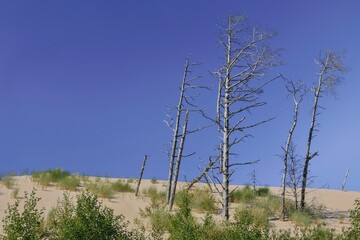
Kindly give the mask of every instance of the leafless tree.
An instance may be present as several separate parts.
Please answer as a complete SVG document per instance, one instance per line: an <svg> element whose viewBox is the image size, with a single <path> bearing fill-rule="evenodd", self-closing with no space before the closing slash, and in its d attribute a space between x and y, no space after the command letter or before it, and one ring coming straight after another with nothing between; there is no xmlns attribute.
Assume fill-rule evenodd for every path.
<svg viewBox="0 0 360 240"><path fill-rule="evenodd" d="M344 180L342 185L341 190L344 191L346 183L349 173L350 169L347 169Z"/></svg>
<svg viewBox="0 0 360 240"><path fill-rule="evenodd" d="M149 156L145 155L143 161L140 173L139 179L137 185L136 191L135 192L135 196L138 196L139 191L142 178L146 163L148 157Z"/></svg>
<svg viewBox="0 0 360 240"><path fill-rule="evenodd" d="M170 121L164 121L172 130L173 134L172 144L169 156L170 160L167 188L166 195L166 199L170 209L172 208L173 202L173 198L175 197L177 181L180 169L181 161L182 157L189 157L196 153L193 153L186 155L183 154L184 147L184 143L187 135L200 131L212 125L201 127L192 130L188 130L188 124L190 112L199 114L205 118L210 119L204 112L202 109L195 104L194 99L195 99L194 94L190 93L190 89L194 92L199 89L208 89L208 87L199 85L194 82L196 80L200 78L199 76L191 77L192 72L189 67L196 65L196 64L190 62L189 58L186 58L185 67L183 76L180 88L180 94L178 103L175 108L176 114L174 122L169 112L168 116L170 119ZM186 125L185 131L181 134L179 133L181 124L184 129ZM185 113L185 117L183 116Z"/></svg>
<svg viewBox="0 0 360 240"><path fill-rule="evenodd" d="M312 109L312 114L310 127L308 135L307 145L305 157L302 177L301 196L301 200L300 205L301 209L305 209L305 199L308 176L309 166L310 160L314 158L318 153L318 152L311 153L311 147L312 141L314 137L314 131L318 131L316 130L317 125L316 121L319 114L318 110L321 108L319 104L319 99L325 94L329 92L334 92L337 84L342 81L342 75L346 70L343 63L343 58L342 54L329 50L327 50L324 54L320 53L319 57L314 61L318 66L319 70L317 74L318 76L318 81L316 85L313 90L314 92L314 101Z"/></svg>
<svg viewBox="0 0 360 240"><path fill-rule="evenodd" d="M302 167L301 158L297 155L296 154L296 146L292 143L294 142L290 142L290 144L288 154L288 159L290 162L288 161L288 165L287 170L288 168L287 180L286 184L289 189L290 189L290 194L293 196L295 205L295 209L298 209L299 197L299 190L301 179L301 171Z"/></svg>
<svg viewBox="0 0 360 240"><path fill-rule="evenodd" d="M189 190L198 182L205 177L206 177L207 171L208 173L219 159L219 157L215 158L209 157L209 161L205 168L204 168L198 176L193 179L187 187L186 189ZM211 190L211 187L210 188Z"/></svg>
<svg viewBox="0 0 360 240"><path fill-rule="evenodd" d="M234 153L230 151L232 147L251 136L245 133L245 130L256 127L270 120L268 119L253 123L248 123L247 114L252 110L265 105L267 103L260 100L260 96L263 91L264 86L280 76L273 78L266 79L265 73L270 69L278 64L278 51L272 50L265 44L275 35L271 32L261 31L257 26L249 28L245 16L229 16L225 24L220 27L220 44L224 47L225 55L225 64L215 73L219 82L217 104L217 117L216 121L222 137L220 148L221 153L219 170L222 177L221 188L222 186L222 218L227 221L229 218L229 201L230 195L229 188L230 178L233 173L232 167L242 165L245 163L237 162L231 162L230 158Z"/></svg>
<svg viewBox="0 0 360 240"><path fill-rule="evenodd" d="M282 195L281 193L282 201L282 208L281 217L283 221L285 220L286 216L285 199L286 201L286 185L288 161L289 153L292 141L293 134L297 125L298 119L299 110L299 106L303 99L306 93L306 89L304 84L302 83L296 83L292 81L287 81L286 86L287 91L292 98L294 103L294 108L293 119L291 127L289 131L286 143L286 146L282 148L284 152L283 159L283 165L282 188Z"/></svg>
<svg viewBox="0 0 360 240"><path fill-rule="evenodd" d="M186 111L183 129L180 140L180 144L179 149L177 155L177 159L175 165L174 180L172 184L170 196L169 201L169 210L172 210L173 205L175 197L177 184L179 173L181 162L183 154L184 146L187 134L187 131L189 119L189 111Z"/></svg>

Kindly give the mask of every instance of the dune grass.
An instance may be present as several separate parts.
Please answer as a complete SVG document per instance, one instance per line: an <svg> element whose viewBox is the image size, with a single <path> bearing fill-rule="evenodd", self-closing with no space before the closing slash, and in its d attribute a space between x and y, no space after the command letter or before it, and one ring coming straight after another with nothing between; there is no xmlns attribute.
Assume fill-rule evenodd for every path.
<svg viewBox="0 0 360 240"><path fill-rule="evenodd" d="M60 189L65 190L72 191L76 191L79 186L80 188L80 185L81 181L79 177L75 175L73 175L64 178L60 180L59 181L57 184Z"/></svg>
<svg viewBox="0 0 360 240"><path fill-rule="evenodd" d="M8 189L12 189L15 184L15 180L10 176L4 176L2 177L1 178L1 184L5 186Z"/></svg>
<svg viewBox="0 0 360 240"><path fill-rule="evenodd" d="M134 190L131 185L127 182L124 182L120 180L115 181L117 182L112 183L112 187L114 191L119 192L134 192Z"/></svg>

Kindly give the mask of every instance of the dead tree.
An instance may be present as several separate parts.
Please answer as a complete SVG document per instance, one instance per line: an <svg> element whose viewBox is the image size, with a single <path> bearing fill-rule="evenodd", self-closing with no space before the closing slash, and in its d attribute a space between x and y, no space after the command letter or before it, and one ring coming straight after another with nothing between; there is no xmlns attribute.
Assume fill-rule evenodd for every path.
<svg viewBox="0 0 360 240"><path fill-rule="evenodd" d="M183 117L184 114L188 116L190 112L199 114L206 119L210 119L194 102L194 95L190 91L194 92L199 89L208 89L208 87L203 86L195 84L194 85L194 81L200 78L199 76L195 77L190 77L192 73L189 68L197 64L190 63L189 58L186 58L185 67L183 76L180 88L180 95L178 103L175 109L176 111L175 122L173 121L170 112L168 116L172 122L165 121L166 124L172 129L173 133L172 145L169 156L170 160L167 188L166 195L166 200L168 204L172 206L172 203L170 203L171 195L175 195L175 192L173 188L177 183L177 178L174 182L174 176L179 174L180 165L182 157L188 157L193 155L193 153L187 155L183 155L182 153L184 146L178 146L181 140L185 140L185 135L191 134L199 131L210 126L200 127L193 130L187 130L184 134L179 134L180 125L186 126L189 116ZM174 163L176 159L177 163Z"/></svg>
<svg viewBox="0 0 360 240"><path fill-rule="evenodd" d="M319 100L325 93L330 92L334 92L336 85L343 80L341 76L346 70L342 62L342 55L336 52L330 51L332 50L327 50L324 54L320 54L320 55L315 61L319 68L319 72L317 74L319 75L317 85L313 88L314 94L314 101L312 109L312 114L310 128L309 130L307 144L303 170L301 192L301 200L300 205L301 209L305 209L305 199L308 176L309 166L310 160L314 158L318 153L318 152L311 153L311 147L312 141L314 137L314 131L317 131L316 127L317 127L316 121L319 114L318 109L320 108L319 104Z"/></svg>
<svg viewBox="0 0 360 240"><path fill-rule="evenodd" d="M288 170L286 186L290 189L290 194L293 196L294 200L295 209L298 209L299 197L299 191L298 189L300 185L301 179L301 170L302 166L301 164L301 160L296 154L296 146L292 143L294 142L290 142L290 144L288 154L288 160L291 160L288 163L289 166L287 168Z"/></svg>
<svg viewBox="0 0 360 240"><path fill-rule="evenodd" d="M344 180L342 185L341 190L344 191L346 183L349 173L349 169L347 169Z"/></svg>
<svg viewBox="0 0 360 240"><path fill-rule="evenodd" d="M179 136L179 129L181 118L183 111L183 105L185 92L185 88L188 76L189 70L189 59L187 58L185 63L185 67L182 82L181 81L180 94L178 104L176 110L177 110L175 124L173 130L173 134L172 145L170 155L170 164L169 169L167 186L166 195L166 199L167 203L169 203L171 191L173 176L175 157L176 159L176 153ZM170 127L171 127L169 123L168 125Z"/></svg>
<svg viewBox="0 0 360 240"><path fill-rule="evenodd" d="M174 180L172 184L169 202L169 210L171 211L172 209L175 197L177 184L180 168L181 162L183 155L184 146L187 134L187 131L189 119L189 111L186 111L183 129L180 140L180 144L179 149L177 155L177 159L175 165Z"/></svg>
<svg viewBox="0 0 360 240"><path fill-rule="evenodd" d="M136 191L135 192L135 196L138 196L139 191L142 178L146 163L148 157L149 156L145 155L143 161L140 173L139 179L137 185Z"/></svg>
<svg viewBox="0 0 360 240"><path fill-rule="evenodd" d="M219 157L215 158L217 159L212 159L210 156L209 161L209 163L207 165L199 175L193 179L187 187L186 189L189 190L193 187L193 185L200 181L202 178L206 177L207 171L208 173L219 159Z"/></svg>
<svg viewBox="0 0 360 240"><path fill-rule="evenodd" d="M229 188L230 178L233 173L232 167L242 165L242 163L232 163L230 159L232 147L251 136L244 131L250 128L256 127L270 120L270 119L253 123L247 123L247 114L253 110L266 104L267 103L259 99L264 87L269 83L279 77L265 79L267 70L277 65L278 52L270 49L266 44L275 34L271 32L261 31L257 26L250 29L247 25L246 17L242 16L229 16L226 23L220 29L220 44L224 47L225 57L225 64L215 73L219 82L217 104L217 123L222 139L220 146L220 173L222 177L221 185L222 189L222 217L226 222L229 218L229 201L230 195Z"/></svg>
<svg viewBox="0 0 360 240"><path fill-rule="evenodd" d="M293 135L295 129L297 125L299 110L299 106L303 99L306 93L306 89L304 84L302 83L295 83L291 81L288 81L286 85L287 92L290 94L293 100L294 104L293 122L289 131L287 139L285 149L284 147L282 148L284 152L283 159L283 165L282 188L282 192L281 196L282 200L282 206L281 217L283 221L285 220L286 216L285 199L286 201L286 185L288 161L289 153Z"/></svg>

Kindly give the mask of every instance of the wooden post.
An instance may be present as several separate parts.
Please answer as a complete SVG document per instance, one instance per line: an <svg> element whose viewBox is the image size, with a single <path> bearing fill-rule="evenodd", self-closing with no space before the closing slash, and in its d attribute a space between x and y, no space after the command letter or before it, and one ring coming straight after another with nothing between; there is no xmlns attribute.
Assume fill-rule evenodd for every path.
<svg viewBox="0 0 360 240"><path fill-rule="evenodd" d="M347 169L345 176L345 177L344 181L342 185L342 189L340 190L344 191L345 185L348 177L349 171L349 169Z"/></svg>
<svg viewBox="0 0 360 240"><path fill-rule="evenodd" d="M135 196L138 196L140 186L142 178L142 177L145 167L148 156L146 155L145 154L143 161L141 169L139 178L136 190L135 192Z"/></svg>

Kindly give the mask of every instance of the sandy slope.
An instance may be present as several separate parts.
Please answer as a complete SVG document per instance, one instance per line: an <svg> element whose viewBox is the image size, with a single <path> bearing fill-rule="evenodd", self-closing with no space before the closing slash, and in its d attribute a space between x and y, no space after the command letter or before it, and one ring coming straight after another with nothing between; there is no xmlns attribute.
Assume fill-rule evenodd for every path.
<svg viewBox="0 0 360 240"><path fill-rule="evenodd" d="M360 192L344 192L335 190L315 189L311 189L308 195L308 199L322 205L326 208L326 225L340 230L342 227L346 227L349 223L349 210L353 208L353 205L356 198L360 198ZM24 196L25 191L30 192L33 188L37 189L37 196L41 198L38 206L45 209L45 216L50 209L56 205L58 199L62 197L63 191L58 189L55 187L49 187L45 190L33 182L29 176L22 176L14 178L16 182L14 188L19 188L18 196L21 202L20 206L22 207L23 200L21 201ZM147 198L143 196L135 197L133 193L118 193L112 200L102 199L104 204L114 209L115 214L123 214L128 221L132 222L135 218L139 218L139 209L146 207L149 202ZM11 197L11 190L0 184L0 218L4 218L4 212L7 208L8 203L12 204L16 200ZM159 189L165 190L165 182L160 180L157 184L153 184L150 180L144 180L142 183L141 189L147 188L150 186L155 186ZM270 223L278 228L291 228L292 226L290 222L283 222L274 220ZM279 194L280 188L272 187L269 189L275 194ZM70 192L70 196L75 196L78 192ZM2 221L0 224L0 234L2 231ZM117 179L110 179L110 181L114 181ZM201 217L201 214L195 214L200 217ZM231 206L234 208L237 206L233 205ZM135 183L131 184L135 187Z"/></svg>

